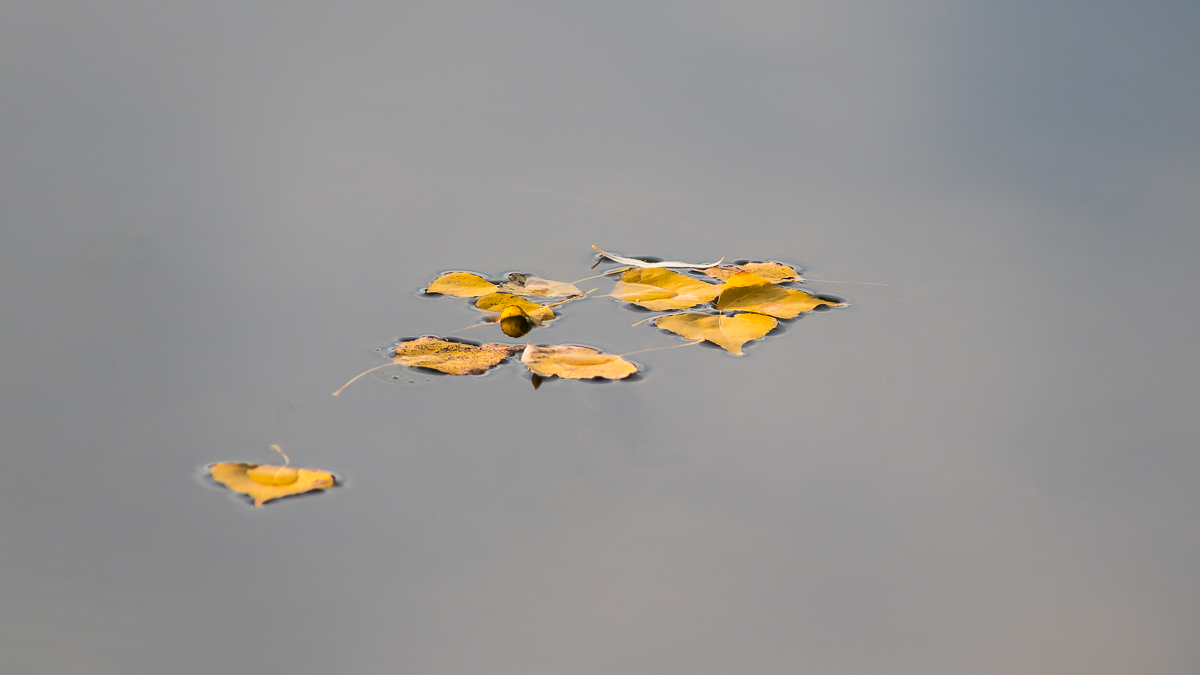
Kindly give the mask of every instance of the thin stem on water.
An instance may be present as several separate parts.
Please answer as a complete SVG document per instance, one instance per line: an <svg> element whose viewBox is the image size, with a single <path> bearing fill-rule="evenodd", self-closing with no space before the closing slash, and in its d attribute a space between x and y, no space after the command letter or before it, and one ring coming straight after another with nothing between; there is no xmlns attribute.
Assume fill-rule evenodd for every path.
<svg viewBox="0 0 1200 675"><path fill-rule="evenodd" d="M337 396L348 386L362 377L377 370L390 366L397 365L396 363L388 363L383 365L370 369L361 373L353 378L332 394L333 396Z"/></svg>
<svg viewBox="0 0 1200 675"><path fill-rule="evenodd" d="M574 284L584 281L625 272L632 268L632 266L621 267L601 274L587 277L571 283Z"/></svg>
<svg viewBox="0 0 1200 675"><path fill-rule="evenodd" d="M704 342L704 339L699 339L695 341L664 347L653 348L635 351L620 355L622 357L628 356L634 354L661 350L689 346Z"/></svg>
<svg viewBox="0 0 1200 675"><path fill-rule="evenodd" d="M565 304L569 302L587 297L591 293L599 289L594 288L580 295L558 302L550 304L545 305L545 307L556 307Z"/></svg>

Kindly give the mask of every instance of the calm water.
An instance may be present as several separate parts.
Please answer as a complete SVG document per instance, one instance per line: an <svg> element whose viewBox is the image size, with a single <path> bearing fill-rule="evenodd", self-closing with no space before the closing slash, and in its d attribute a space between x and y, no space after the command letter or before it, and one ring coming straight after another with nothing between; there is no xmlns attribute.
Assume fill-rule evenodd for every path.
<svg viewBox="0 0 1200 675"><path fill-rule="evenodd" d="M983 3L655 3L636 5L198 3L7 4L0 12L0 459L0 653L13 673L1056 673L1200 672L1199 315L1191 308L1200 286L1200 13L1194 3ZM602 384L549 381L536 392L513 362L484 377L450 378L396 368L329 396L399 337L449 333L477 320L467 302L417 294L442 269L530 273L567 282L589 275L593 244L621 253L689 260L768 258L803 265L811 289L845 298L851 307L807 316L738 357L700 346L637 354L642 381ZM300 465L338 472L343 488L254 509L201 479L211 461L269 462L276 442ZM618 353L678 343L609 298L568 304L561 320L528 336L539 343L584 343ZM480 341L504 339L494 325L455 334Z"/></svg>

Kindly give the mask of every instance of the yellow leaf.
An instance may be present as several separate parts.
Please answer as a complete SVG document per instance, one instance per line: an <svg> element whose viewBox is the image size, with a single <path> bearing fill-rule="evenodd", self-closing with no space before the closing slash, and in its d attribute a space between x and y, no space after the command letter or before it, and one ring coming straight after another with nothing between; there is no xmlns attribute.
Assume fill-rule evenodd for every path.
<svg viewBox="0 0 1200 675"><path fill-rule="evenodd" d="M534 326L533 322L525 312L519 306L511 305L504 308L501 314L499 321L503 332L507 335L514 338L519 338L530 332Z"/></svg>
<svg viewBox="0 0 1200 675"><path fill-rule="evenodd" d="M547 306L538 304L507 293L492 293L482 297L477 301L475 306L481 310L500 313L507 307L514 306L519 307L538 327L555 318L553 311Z"/></svg>
<svg viewBox="0 0 1200 675"><path fill-rule="evenodd" d="M522 347L499 344L475 345L448 341L432 336L426 336L413 340L402 342L394 349L394 363L402 365L429 368L453 375L479 375L497 366L502 361L520 351Z"/></svg>
<svg viewBox="0 0 1200 675"><path fill-rule="evenodd" d="M307 469L296 469L278 466L237 463L215 463L208 468L213 479L231 490L252 497L255 507L260 507L267 502L275 499L333 487L335 483L335 477L329 472ZM296 475L290 482L282 483L271 481L290 476L293 471Z"/></svg>
<svg viewBox="0 0 1200 675"><path fill-rule="evenodd" d="M429 294L442 294L457 297L476 297L495 292L499 287L477 274L466 272L450 272L440 276L430 283L425 292Z"/></svg>
<svg viewBox="0 0 1200 675"><path fill-rule="evenodd" d="M738 272L749 272L759 275L771 283L777 284L803 280L793 267L776 262L765 262L763 263L749 263L742 265L735 265L710 268L704 271L705 275L725 281Z"/></svg>
<svg viewBox="0 0 1200 675"><path fill-rule="evenodd" d="M717 300L717 310L738 310L770 315L778 318L789 319L823 305L838 307L839 303L822 299L802 291L787 289L776 286L760 276L749 272L738 272L727 280Z"/></svg>
<svg viewBox="0 0 1200 675"><path fill-rule="evenodd" d="M743 354L742 346L747 342L761 338L777 326L777 320L769 316L751 313L728 316L717 314L684 313L660 317L655 322L656 326L675 333L690 340L702 339L714 343L735 354Z"/></svg>
<svg viewBox="0 0 1200 675"><path fill-rule="evenodd" d="M521 360L535 376L547 377L554 376L571 379L603 378L616 380L630 376L638 371L636 366L617 355L604 353L591 348L571 345L555 345L543 347L527 345L522 355Z"/></svg>
<svg viewBox="0 0 1200 675"><path fill-rule="evenodd" d="M723 285L707 283L663 268L635 268L623 273L610 296L656 311L688 308L703 303L712 301L721 291Z"/></svg>
<svg viewBox="0 0 1200 675"><path fill-rule="evenodd" d="M508 277L508 282L498 287L499 291L517 295L537 297L569 297L583 295L582 291L572 284L563 282L553 281L519 273L511 273Z"/></svg>

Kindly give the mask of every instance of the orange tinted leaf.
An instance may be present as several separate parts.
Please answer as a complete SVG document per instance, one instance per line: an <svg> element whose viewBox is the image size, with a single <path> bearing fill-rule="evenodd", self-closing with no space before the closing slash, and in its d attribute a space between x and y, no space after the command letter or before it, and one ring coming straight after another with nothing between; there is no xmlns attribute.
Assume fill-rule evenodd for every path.
<svg viewBox="0 0 1200 675"><path fill-rule="evenodd" d="M468 272L450 272L440 276L430 283L425 292L431 294L442 294L457 297L479 297L496 291L499 287L480 275Z"/></svg>
<svg viewBox="0 0 1200 675"><path fill-rule="evenodd" d="M709 283L662 268L636 268L623 273L610 296L656 311L688 308L699 304L712 301L721 291L722 285Z"/></svg>
<svg viewBox="0 0 1200 675"><path fill-rule="evenodd" d="M476 303L477 308L485 311L502 313L506 307L514 306L519 308L536 324L540 326L555 318L553 311L547 306L532 302L508 293L491 293L480 298Z"/></svg>
<svg viewBox="0 0 1200 675"><path fill-rule="evenodd" d="M655 320L656 326L675 333L690 340L702 339L714 343L735 354L743 354L742 346L747 342L761 338L777 326L778 322L775 318L761 314L750 313L727 316L715 314L685 313L664 316Z"/></svg>
<svg viewBox="0 0 1200 675"><path fill-rule="evenodd" d="M779 318L789 319L823 305L838 307L839 303L823 299L802 291L782 288L771 283L759 275L748 272L738 272L727 280L717 300L716 306L720 310L737 310L765 314Z"/></svg>

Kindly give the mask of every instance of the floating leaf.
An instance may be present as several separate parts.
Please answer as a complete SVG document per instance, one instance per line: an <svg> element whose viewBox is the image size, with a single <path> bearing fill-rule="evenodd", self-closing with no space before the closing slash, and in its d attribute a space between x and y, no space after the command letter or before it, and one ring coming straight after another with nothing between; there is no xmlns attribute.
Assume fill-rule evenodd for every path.
<svg viewBox="0 0 1200 675"><path fill-rule="evenodd" d="M717 310L738 310L770 315L778 318L789 319L823 305L834 307L841 306L839 303L823 299L802 291L782 288L771 283L759 275L749 272L738 272L727 280L717 300Z"/></svg>
<svg viewBox="0 0 1200 675"><path fill-rule="evenodd" d="M522 347L499 344L474 345L465 343L447 341L434 336L424 336L417 339L399 343L393 352L395 364L428 368L453 375L479 375L497 366L502 361L520 351Z"/></svg>
<svg viewBox="0 0 1200 675"><path fill-rule="evenodd" d="M539 326L555 318L554 313L549 307L532 302L508 293L491 293L480 298L475 305L480 310L501 313L508 307L517 306L526 314L529 319Z"/></svg>
<svg viewBox="0 0 1200 675"><path fill-rule="evenodd" d="M425 293L432 294L440 294L457 297L479 297L495 292L499 287L478 274L467 272L452 272L441 275L437 278L425 289Z"/></svg>
<svg viewBox="0 0 1200 675"><path fill-rule="evenodd" d="M656 311L688 308L703 303L712 301L721 291L723 285L707 283L691 277L664 269L631 269L621 276L611 296Z"/></svg>
<svg viewBox="0 0 1200 675"><path fill-rule="evenodd" d="M704 271L705 275L725 281L738 272L749 272L759 275L771 283L777 284L803 280L794 268L777 262L765 262L761 263L749 263L742 265L736 265L713 267Z"/></svg>
<svg viewBox="0 0 1200 675"><path fill-rule="evenodd" d="M649 262L631 258L624 257L617 254L609 253L601 250L593 245L592 248L598 252L601 256L619 264L628 265L640 268L696 268L700 269L712 267L720 264L724 259L723 257L719 260L713 263L696 264L676 261Z"/></svg>
<svg viewBox="0 0 1200 675"><path fill-rule="evenodd" d="M498 287L498 291L519 295L537 297L569 297L583 295L582 291L572 284L568 283L548 280L534 276L517 273L511 273L508 277L508 282Z"/></svg>
<svg viewBox="0 0 1200 675"><path fill-rule="evenodd" d="M209 466L209 473L214 480L231 490L252 497L255 507L260 507L267 502L275 499L333 487L336 481L332 473L318 470L289 468L291 467L240 463L217 463Z"/></svg>
<svg viewBox="0 0 1200 675"><path fill-rule="evenodd" d="M656 326L675 333L690 340L702 339L714 343L735 354L743 354L742 346L747 342L761 338L777 326L778 322L775 318L761 314L749 313L726 316L718 314L683 313L659 317L655 322Z"/></svg>
<svg viewBox="0 0 1200 675"><path fill-rule="evenodd" d="M591 348L571 345L555 345L543 347L527 345L520 360L535 376L546 377L555 376L571 379L601 378L614 380L624 378L638 372L638 368L618 355L604 353Z"/></svg>
<svg viewBox="0 0 1200 675"><path fill-rule="evenodd" d="M518 338L522 337L531 331L534 326L533 322L527 314L519 307L515 305L511 305L504 308L501 314L499 321L502 331L507 335L514 338Z"/></svg>

